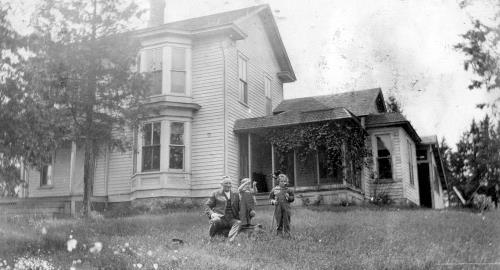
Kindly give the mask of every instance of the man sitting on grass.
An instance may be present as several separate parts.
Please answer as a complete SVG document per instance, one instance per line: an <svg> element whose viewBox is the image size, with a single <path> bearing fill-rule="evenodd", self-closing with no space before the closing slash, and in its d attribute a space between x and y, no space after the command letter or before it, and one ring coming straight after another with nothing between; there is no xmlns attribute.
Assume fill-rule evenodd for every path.
<svg viewBox="0 0 500 270"><path fill-rule="evenodd" d="M241 226L241 222L239 219L239 194L231 190L231 178L225 175L222 179L221 184L222 188L214 192L209 198L206 203L206 213L210 220L209 234L211 238L218 234L222 233L226 230L230 229L228 235L229 241L233 241L239 232Z"/></svg>

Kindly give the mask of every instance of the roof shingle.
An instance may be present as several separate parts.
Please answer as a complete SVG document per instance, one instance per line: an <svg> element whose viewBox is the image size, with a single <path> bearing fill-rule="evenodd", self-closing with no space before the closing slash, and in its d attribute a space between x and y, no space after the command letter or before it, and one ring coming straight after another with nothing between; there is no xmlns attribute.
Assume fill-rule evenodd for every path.
<svg viewBox="0 0 500 270"><path fill-rule="evenodd" d="M284 100L278 105L274 111L276 113L291 111L305 111L320 110L343 107L350 111L355 115L360 116L367 115L373 113L378 113L376 106L376 100L378 96L382 94L381 89L378 88L364 90L340 93L332 95L318 96Z"/></svg>
<svg viewBox="0 0 500 270"><path fill-rule="evenodd" d="M334 109L314 111L305 112L295 111L290 111L275 115L254 118L242 119L236 120L234 128L234 131L241 131L248 130L271 127L275 127L308 123L331 120L350 119L348 118L357 119L351 113L344 108L334 108Z"/></svg>

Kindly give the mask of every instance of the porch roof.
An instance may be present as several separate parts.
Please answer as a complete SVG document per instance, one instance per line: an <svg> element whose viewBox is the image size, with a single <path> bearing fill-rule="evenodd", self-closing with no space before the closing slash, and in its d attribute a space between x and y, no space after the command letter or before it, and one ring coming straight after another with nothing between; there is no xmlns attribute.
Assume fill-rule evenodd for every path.
<svg viewBox="0 0 500 270"><path fill-rule="evenodd" d="M316 96L299 98L283 100L274 110L274 113L278 113L290 111L309 111L322 110L342 107L347 109L355 115L358 116L362 116L379 112L379 111L376 107L376 101L378 97L384 97L380 88L373 88L375 89L370 89L346 92L329 95Z"/></svg>
<svg viewBox="0 0 500 270"><path fill-rule="evenodd" d="M371 114L366 116L366 128L386 127L390 127L399 126L403 127L405 130L415 142L417 144L421 142L421 139L411 124L404 116L399 113L383 113L379 114Z"/></svg>
<svg viewBox="0 0 500 270"><path fill-rule="evenodd" d="M331 109L302 112L298 111L289 111L274 115L253 118L241 119L236 120L234 127L234 132L240 132L258 129L294 125L332 120L351 119L360 125L359 119L349 111L343 107L341 108L335 108Z"/></svg>

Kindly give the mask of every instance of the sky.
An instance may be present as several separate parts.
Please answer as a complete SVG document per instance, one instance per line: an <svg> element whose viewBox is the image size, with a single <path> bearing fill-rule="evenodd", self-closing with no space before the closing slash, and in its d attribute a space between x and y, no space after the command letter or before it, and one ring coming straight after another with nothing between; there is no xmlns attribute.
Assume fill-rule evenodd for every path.
<svg viewBox="0 0 500 270"><path fill-rule="evenodd" d="M263 4L270 5L297 78L297 82L284 84L284 95L286 99L359 90L380 87L386 97L394 95L402 105L403 113L421 136L436 134L439 138L445 137L449 145L455 145L463 132L467 130L473 118L481 119L486 111L475 108L476 104L491 101L500 94L477 90L470 91L467 87L473 75L463 69L464 56L453 48L460 40L460 35L471 29L471 17L487 20L492 17L492 9L485 1L473 0L467 8L461 9L457 0L430 0L424 1L408 0L257 0L166 0L166 21L174 21ZM18 0L25 15L35 7L32 0ZM142 7L148 8L149 0L138 0Z"/></svg>
<svg viewBox="0 0 500 270"><path fill-rule="evenodd" d="M483 90L468 90L468 85L473 75L463 69L464 56L453 48L460 40L460 35L471 28L471 17L486 19L490 18L492 9L483 2L472 3L465 9L461 9L457 1L449 0L418 1L402 0L350 0L201 0L197 1L167 0L166 21L172 21L205 15L260 4L269 4L274 14L285 46L297 77L297 81L284 86L285 98L321 95L380 87L386 98L392 94L401 102L404 114L421 136L434 134L445 138L449 144L454 145L468 128L473 118L481 119L486 111L475 108L476 104L491 101L498 93L488 93Z"/></svg>

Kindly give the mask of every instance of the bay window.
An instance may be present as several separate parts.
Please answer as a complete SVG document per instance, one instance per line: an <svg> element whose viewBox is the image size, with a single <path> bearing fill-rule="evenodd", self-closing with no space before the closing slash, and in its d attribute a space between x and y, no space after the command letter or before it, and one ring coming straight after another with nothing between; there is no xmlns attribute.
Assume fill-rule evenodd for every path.
<svg viewBox="0 0 500 270"><path fill-rule="evenodd" d="M376 141L376 159L377 165L378 175L380 179L393 179L392 172L392 145L391 138L389 134L382 135L375 135Z"/></svg>
<svg viewBox="0 0 500 270"><path fill-rule="evenodd" d="M184 154L185 150L184 141L184 123L172 122L171 125L170 143L169 152L169 169L184 169Z"/></svg>
<svg viewBox="0 0 500 270"><path fill-rule="evenodd" d="M160 142L161 132L161 122L150 123L144 124L143 131L142 159L142 171L154 171L160 169L160 156L161 146Z"/></svg>

